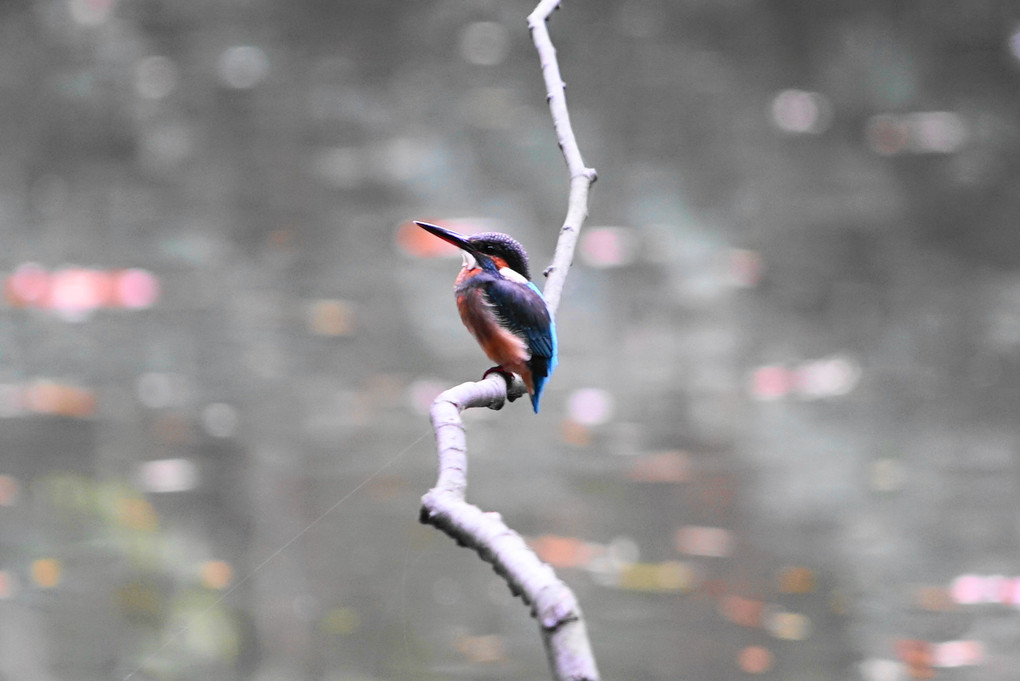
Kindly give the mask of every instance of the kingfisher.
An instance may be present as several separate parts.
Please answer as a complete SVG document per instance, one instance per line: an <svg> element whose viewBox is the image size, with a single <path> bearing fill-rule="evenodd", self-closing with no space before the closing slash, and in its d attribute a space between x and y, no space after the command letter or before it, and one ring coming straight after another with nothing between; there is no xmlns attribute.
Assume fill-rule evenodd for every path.
<svg viewBox="0 0 1020 681"><path fill-rule="evenodd" d="M519 374L528 390L534 411L538 414L540 398L546 382L557 364L557 337L553 316L539 290L531 280L526 252L519 242L503 232L487 232L467 236L430 223L414 221L420 228L462 249L463 265L455 281L456 302L462 322L476 339L487 356L499 365L499 370Z"/></svg>

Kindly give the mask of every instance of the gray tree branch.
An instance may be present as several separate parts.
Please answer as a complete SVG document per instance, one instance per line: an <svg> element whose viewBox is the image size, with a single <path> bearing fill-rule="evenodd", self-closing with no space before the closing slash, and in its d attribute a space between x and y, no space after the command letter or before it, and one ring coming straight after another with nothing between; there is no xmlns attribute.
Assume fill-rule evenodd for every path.
<svg viewBox="0 0 1020 681"><path fill-rule="evenodd" d="M543 294L551 311L555 313L558 308L563 286L572 261L575 247L582 225L588 214L588 197L590 188L598 176L594 168L586 167L573 131L565 96L565 85L561 76L555 49L548 32L547 21L552 12L560 6L560 0L541 0L528 18L528 23L540 61L548 103L559 145L565 159L570 177L570 186L567 213L560 231L552 263L545 271L547 279Z"/></svg>
<svg viewBox="0 0 1020 681"><path fill-rule="evenodd" d="M463 546L473 549L505 579L512 593L521 597L539 624L552 675L556 681L598 681L599 676L579 604L571 590L555 574L551 567L541 561L518 534L507 526L497 512L485 512L465 501L467 486L467 449L465 428L460 415L464 409L475 407L501 408L507 399L512 400L525 393L523 384L517 377L510 385L502 374L492 373L480 381L460 384L440 394L431 406L430 416L437 440L439 471L436 486L422 497L421 522L435 526ZM540 61L555 131L571 177L567 213L561 229L552 263L545 271L547 278L544 295L551 312L556 313L581 228L588 212L588 193L597 173L585 166L572 129L556 54L547 29L548 16L560 5L560 0L541 0L527 20Z"/></svg>

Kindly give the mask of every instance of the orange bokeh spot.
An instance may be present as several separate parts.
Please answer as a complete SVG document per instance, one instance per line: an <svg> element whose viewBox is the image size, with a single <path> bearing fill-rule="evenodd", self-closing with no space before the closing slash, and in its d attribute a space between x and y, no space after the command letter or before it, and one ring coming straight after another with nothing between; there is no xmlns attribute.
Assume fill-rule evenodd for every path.
<svg viewBox="0 0 1020 681"><path fill-rule="evenodd" d="M41 306L49 294L50 284L50 276L49 272L36 263L26 263L17 267L5 280L4 292L6 300L15 307L23 307L32 305Z"/></svg>
<svg viewBox="0 0 1020 681"><path fill-rule="evenodd" d="M684 452L674 451L667 451L643 456L634 462L629 472L629 477L635 481L648 482L682 483L688 480L690 475L690 459Z"/></svg>
<svg viewBox="0 0 1020 681"><path fill-rule="evenodd" d="M120 500L119 507L119 519L122 526L128 529L150 532L157 530L157 515L152 505L145 498L125 498Z"/></svg>
<svg viewBox="0 0 1020 681"><path fill-rule="evenodd" d="M51 588L56 586L60 581L62 574L62 565L58 559L37 559L31 564L30 573L33 580L38 586L45 588Z"/></svg>
<svg viewBox="0 0 1020 681"><path fill-rule="evenodd" d="M17 504L20 494L20 485L17 479L7 475L0 475L0 506L13 506Z"/></svg>
<svg viewBox="0 0 1020 681"><path fill-rule="evenodd" d="M750 674L762 674L767 672L772 669L774 662L773 654L766 648L761 646L749 646L740 651L737 662L740 668L743 672Z"/></svg>
<svg viewBox="0 0 1020 681"><path fill-rule="evenodd" d="M929 679L935 677L935 672L933 668L934 658L934 652L931 643L916 639L902 639L896 642L896 650L899 657L907 666L910 677L916 679Z"/></svg>
<svg viewBox="0 0 1020 681"><path fill-rule="evenodd" d="M11 598L14 594L16 583L15 577L12 574L5 570L0 570L0 599L6 599Z"/></svg>
<svg viewBox="0 0 1020 681"><path fill-rule="evenodd" d="M220 560L213 560L203 563L201 570L201 579L203 586L210 589L221 590L229 586L233 578L233 570L228 562Z"/></svg>
<svg viewBox="0 0 1020 681"><path fill-rule="evenodd" d="M460 252L458 248L420 228L410 220L399 225L395 238L397 245L404 253L417 258L426 258L447 257L455 255ZM429 223L433 220L424 220Z"/></svg>
<svg viewBox="0 0 1020 681"><path fill-rule="evenodd" d="M533 540L530 545L541 560L555 567L575 568L587 564L592 558L595 552L592 546L577 538L548 535L544 535Z"/></svg>
<svg viewBox="0 0 1020 681"><path fill-rule="evenodd" d="M814 571L806 567L800 566L791 566L783 569L779 576L779 585L781 593L792 594L806 594L815 591L816 585L816 577Z"/></svg>
<svg viewBox="0 0 1020 681"><path fill-rule="evenodd" d="M590 445L592 441L590 429L586 426L571 419L567 419L563 421L561 433L562 440L568 444L577 447L584 447Z"/></svg>
<svg viewBox="0 0 1020 681"><path fill-rule="evenodd" d="M77 418L86 418L93 415L97 407L96 398L93 392L89 390L47 381L38 381L26 387L23 396L26 407L31 411L37 413L72 417Z"/></svg>
<svg viewBox="0 0 1020 681"><path fill-rule="evenodd" d="M729 621L742 627L756 627L760 626L765 603L761 601L735 595L727 595L722 598L719 607L721 614Z"/></svg>
<svg viewBox="0 0 1020 681"><path fill-rule="evenodd" d="M348 336L354 331L354 306L346 301L333 299L325 299L312 302L307 309L306 325L310 333L322 336Z"/></svg>
<svg viewBox="0 0 1020 681"><path fill-rule="evenodd" d="M470 661L476 663L499 663L506 661L506 646L502 637L498 635L491 635L473 636L460 631L453 641L453 648Z"/></svg>

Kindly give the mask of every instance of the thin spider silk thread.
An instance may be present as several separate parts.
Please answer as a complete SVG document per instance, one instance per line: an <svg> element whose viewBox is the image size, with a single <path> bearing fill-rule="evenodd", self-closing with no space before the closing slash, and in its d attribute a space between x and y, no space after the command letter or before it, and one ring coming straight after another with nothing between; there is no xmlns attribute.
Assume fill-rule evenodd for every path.
<svg viewBox="0 0 1020 681"><path fill-rule="evenodd" d="M191 618L156 649L148 654L135 669L123 677L122 681L127 681L137 674L157 655L177 640L241 586L253 577L272 561L359 491L414 447L432 431L428 430L387 461L355 487L344 495L277 549L226 591L215 601L203 610Z"/></svg>

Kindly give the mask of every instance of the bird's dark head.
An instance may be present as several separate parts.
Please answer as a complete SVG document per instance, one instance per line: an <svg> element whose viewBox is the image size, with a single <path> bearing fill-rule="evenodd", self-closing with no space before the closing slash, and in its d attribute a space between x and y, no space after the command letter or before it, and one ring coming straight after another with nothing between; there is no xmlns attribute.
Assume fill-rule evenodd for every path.
<svg viewBox="0 0 1020 681"><path fill-rule="evenodd" d="M487 232L466 236L429 223L415 221L415 224L438 237L460 248L477 261L479 266L485 268L490 262L496 271L508 268L530 282L531 278L527 253L520 243L508 235L500 232Z"/></svg>
<svg viewBox="0 0 1020 681"><path fill-rule="evenodd" d="M488 256L497 261L497 266L506 266L530 281L531 278L527 253L520 243L505 233L495 232L486 232L472 235L468 238L468 242L476 248L478 254Z"/></svg>

